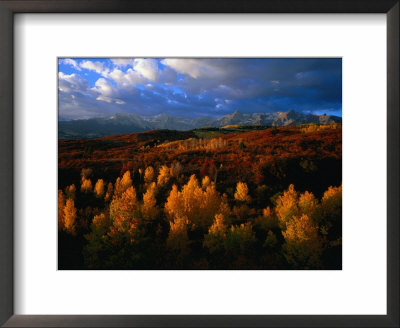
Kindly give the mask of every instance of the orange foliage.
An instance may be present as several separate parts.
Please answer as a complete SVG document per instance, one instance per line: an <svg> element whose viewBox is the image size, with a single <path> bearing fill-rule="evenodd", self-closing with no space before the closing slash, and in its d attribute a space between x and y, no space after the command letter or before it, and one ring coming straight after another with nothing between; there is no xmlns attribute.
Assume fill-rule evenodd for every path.
<svg viewBox="0 0 400 328"><path fill-rule="evenodd" d="M76 233L76 224L77 210L76 210L74 201L71 199L67 199L66 204L64 208L64 230L69 233L73 235L77 234Z"/></svg>
<svg viewBox="0 0 400 328"><path fill-rule="evenodd" d="M92 191L92 183L90 179L86 179L83 175L82 177L81 186L81 191L86 193Z"/></svg>
<svg viewBox="0 0 400 328"><path fill-rule="evenodd" d="M167 165L163 165L160 169L159 174L157 180L157 184L161 186L167 183L169 183L168 182L170 178L170 170Z"/></svg>
<svg viewBox="0 0 400 328"><path fill-rule="evenodd" d="M148 186L146 193L143 194L143 199L142 212L143 218L149 220L153 220L157 218L158 210L156 206L156 186L155 181Z"/></svg>
<svg viewBox="0 0 400 328"><path fill-rule="evenodd" d="M248 194L248 188L246 183L242 182L238 182L236 187L236 191L234 195L234 198L239 201L246 202L250 201L250 197Z"/></svg>
<svg viewBox="0 0 400 328"><path fill-rule="evenodd" d="M104 193L105 186L104 183L103 179L99 179L96 183L95 185L94 192L96 196L96 197L100 198L103 197Z"/></svg>
<svg viewBox="0 0 400 328"><path fill-rule="evenodd" d="M220 194L216 191L214 183L208 186L205 191L200 187L195 175L192 175L186 185L184 185L181 192L179 192L176 185L174 185L165 204L165 211L171 219L183 217L187 217L191 223L201 227L207 227L211 225L214 217L219 211L221 202Z"/></svg>
<svg viewBox="0 0 400 328"><path fill-rule="evenodd" d="M58 190L58 230L64 230L64 213L65 201L64 196L62 190Z"/></svg>
<svg viewBox="0 0 400 328"><path fill-rule="evenodd" d="M286 231L282 232L286 242L283 247L284 255L289 264L293 265L294 268L305 269L313 269L321 267L321 257L323 250L323 244L318 234L318 227L314 226L311 220L307 215L304 214L299 217L294 216L293 219L286 223L287 227Z"/></svg>
<svg viewBox="0 0 400 328"><path fill-rule="evenodd" d="M136 196L136 192L135 188L131 186L119 197L114 197L110 204L110 217L113 222L117 217L123 221L131 221L137 216L138 210L138 202Z"/></svg>

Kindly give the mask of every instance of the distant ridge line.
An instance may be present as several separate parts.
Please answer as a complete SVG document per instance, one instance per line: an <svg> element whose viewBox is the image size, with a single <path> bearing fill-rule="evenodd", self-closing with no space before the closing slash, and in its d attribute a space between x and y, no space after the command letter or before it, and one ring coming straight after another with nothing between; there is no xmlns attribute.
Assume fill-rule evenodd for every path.
<svg viewBox="0 0 400 328"><path fill-rule="evenodd" d="M243 113L237 110L232 113L215 119L210 117L186 118L168 115L164 113L152 116L143 116L132 113L118 113L106 118L96 118L66 121L59 121L58 126L58 133L59 139L68 139L81 138L85 139L102 137L111 135L131 133L162 129L183 131L201 128L206 126L209 127L220 128L231 125L244 125L285 126L312 123L323 124L342 123L342 117L331 115L326 115L306 114L290 110L286 112L252 113Z"/></svg>

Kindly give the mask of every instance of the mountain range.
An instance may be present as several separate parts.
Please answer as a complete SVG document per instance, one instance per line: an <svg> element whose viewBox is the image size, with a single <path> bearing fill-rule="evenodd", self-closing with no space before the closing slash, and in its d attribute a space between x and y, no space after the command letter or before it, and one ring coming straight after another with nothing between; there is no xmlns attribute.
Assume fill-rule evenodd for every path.
<svg viewBox="0 0 400 328"><path fill-rule="evenodd" d="M247 125L282 126L295 125L307 123L328 124L342 122L342 118L337 116L329 115L319 115L299 113L293 110L285 112L255 113L243 113L237 111L219 118L204 117L192 118L194 119L171 116L164 113L153 116L143 116L132 113L119 113L107 118L98 118L64 121L59 121L58 128L58 133L59 139L94 138L112 135L147 131L160 129L177 130L183 131L195 129L203 127L213 127L218 128L230 125Z"/></svg>

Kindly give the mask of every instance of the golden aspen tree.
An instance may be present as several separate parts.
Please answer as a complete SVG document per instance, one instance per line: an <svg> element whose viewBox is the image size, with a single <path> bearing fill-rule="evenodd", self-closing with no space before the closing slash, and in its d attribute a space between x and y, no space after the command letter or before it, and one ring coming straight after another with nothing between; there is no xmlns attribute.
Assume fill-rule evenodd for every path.
<svg viewBox="0 0 400 328"><path fill-rule="evenodd" d="M184 258L188 256L190 252L189 243L190 243L189 238L187 232L187 228L189 221L185 218L175 218L173 222L170 222L170 229L167 240L166 245L169 250L173 252L176 257L177 263L181 263L184 259Z"/></svg>
<svg viewBox="0 0 400 328"><path fill-rule="evenodd" d="M201 202L203 194L202 190L199 186L198 181L195 175L192 175L189 180L187 184L183 186L182 191L182 197L184 209L184 214L191 222L195 224L199 224L199 218L201 215Z"/></svg>
<svg viewBox="0 0 400 328"><path fill-rule="evenodd" d="M209 177L207 176L205 176L202 180L202 186L203 190L207 190L206 189L211 183L211 181Z"/></svg>
<svg viewBox="0 0 400 328"><path fill-rule="evenodd" d="M213 223L208 230L208 234L204 236L203 246L209 249L210 253L224 249L225 241L226 237L227 227L225 224L224 215L222 214L216 214L215 219Z"/></svg>
<svg viewBox="0 0 400 328"><path fill-rule="evenodd" d="M128 188L132 186L132 181L130 173L130 171L126 171L123 176L122 178L118 177L115 183L114 192L114 196L116 197L120 197Z"/></svg>
<svg viewBox="0 0 400 328"><path fill-rule="evenodd" d="M275 211L281 227L282 229L286 229L286 223L291 220L293 216L297 216L299 213L297 202L298 204L298 194L295 190L293 184L291 184L288 189L288 190L283 193L283 195L279 196L276 203Z"/></svg>
<svg viewBox="0 0 400 328"><path fill-rule="evenodd" d="M104 235L108 229L110 222L109 218L105 213L101 213L99 214L94 216L92 222L92 230L94 230L95 229L100 235Z"/></svg>
<svg viewBox="0 0 400 328"><path fill-rule="evenodd" d="M96 197L101 198L103 197L105 189L105 185L103 179L98 179L95 185L94 192L96 196Z"/></svg>
<svg viewBox="0 0 400 328"><path fill-rule="evenodd" d="M320 227L321 232L323 235L327 235L330 240L339 238L341 237L342 221L342 186L336 187L330 186L323 196L319 207L316 215L316 220Z"/></svg>
<svg viewBox="0 0 400 328"><path fill-rule="evenodd" d="M156 186L155 182L152 182L148 187L146 191L143 195L143 199L142 214L144 219L149 220L153 220L157 218L158 210L157 206L156 205Z"/></svg>
<svg viewBox="0 0 400 328"><path fill-rule="evenodd" d="M112 221L119 217L123 221L131 221L137 216L138 206L138 202L136 196L136 192L135 188L131 186L127 189L125 191L120 197L114 197L110 205L110 217Z"/></svg>
<svg viewBox="0 0 400 328"><path fill-rule="evenodd" d="M236 187L236 191L235 192L234 197L237 202L239 202L238 206L234 206L233 208L233 212L239 222L240 221L247 220L249 214L250 208L245 204L251 200L249 195L248 194L248 188L246 183L238 182Z"/></svg>
<svg viewBox="0 0 400 328"><path fill-rule="evenodd" d="M182 196L180 192L178 191L178 187L174 184L166 201L165 206L165 211L170 218L172 219L175 217L183 217L184 215L185 210L184 209Z"/></svg>
<svg viewBox="0 0 400 328"><path fill-rule="evenodd" d="M279 223L277 218L273 210L268 206L264 209L263 210L263 214L255 220L257 225L264 230L267 231L271 229L279 227Z"/></svg>
<svg viewBox="0 0 400 328"><path fill-rule="evenodd" d="M144 179L145 183L149 183L153 182L155 177L155 173L153 167L151 166L147 166L149 167L146 167L144 175Z"/></svg>
<svg viewBox="0 0 400 328"><path fill-rule="evenodd" d="M312 220L306 215L304 214L299 217L295 216L285 224L287 225L286 231L283 231L282 234L285 240L285 244L283 246L283 253L288 263L297 269L316 269L321 267L321 257L323 250L323 244L318 234L318 227L313 225Z"/></svg>
<svg viewBox="0 0 400 328"><path fill-rule="evenodd" d="M186 185L184 185L180 193L176 185L173 186L169 196L165 204L165 210L169 218L173 220L174 218L185 217L196 226L203 227L209 227L212 223L215 215L219 212L221 205L221 198L218 192L217 192L213 183L208 186L205 191L200 187L195 175L192 175Z"/></svg>
<svg viewBox="0 0 400 328"><path fill-rule="evenodd" d="M85 177L82 177L81 190L81 191L86 193L92 191L92 183L90 179L86 179Z"/></svg>
<svg viewBox="0 0 400 328"><path fill-rule="evenodd" d="M250 197L248 194L248 187L246 183L242 182L238 182L236 187L236 191L234 195L235 200L243 202L247 202L250 201Z"/></svg>
<svg viewBox="0 0 400 328"><path fill-rule="evenodd" d="M110 181L107 186L107 190L104 198L106 202L111 200L113 196L113 185Z"/></svg>
<svg viewBox="0 0 400 328"><path fill-rule="evenodd" d="M160 169L159 174L157 180L157 185L161 186L167 184L170 178L170 170L167 165L163 165Z"/></svg>
<svg viewBox="0 0 400 328"><path fill-rule="evenodd" d="M75 200L76 196L76 188L75 184L73 184L71 185L66 187L65 190L65 194L66 198L70 198L74 200Z"/></svg>
<svg viewBox="0 0 400 328"><path fill-rule="evenodd" d="M77 234L76 233L76 224L77 210L76 210L74 201L71 199L67 199L66 202L64 209L64 230L69 233L73 235Z"/></svg>
<svg viewBox="0 0 400 328"><path fill-rule="evenodd" d="M342 186L336 187L330 186L328 189L324 194L321 202L323 206L329 212L336 216L341 216L342 206Z"/></svg>
<svg viewBox="0 0 400 328"><path fill-rule="evenodd" d="M114 187L114 191L113 196L115 198L120 197L124 191L122 187L121 180L121 178L119 177L117 177Z"/></svg>
<svg viewBox="0 0 400 328"><path fill-rule="evenodd" d="M312 220L313 216L318 204L318 200L315 197L313 193L306 191L305 193L301 194L298 201L298 205L300 213L308 215Z"/></svg>
<svg viewBox="0 0 400 328"><path fill-rule="evenodd" d="M64 230L64 215L65 199L62 190L58 190L58 230Z"/></svg>
<svg viewBox="0 0 400 328"><path fill-rule="evenodd" d="M131 174L129 170L125 172L121 180L121 184L124 191L131 187L133 182L132 183Z"/></svg>
<svg viewBox="0 0 400 328"><path fill-rule="evenodd" d="M215 183L211 183L206 189L203 193L201 203L201 213L202 217L201 220L200 225L204 227L209 226L212 224L215 215L219 212L221 205L221 198L215 187Z"/></svg>
<svg viewBox="0 0 400 328"><path fill-rule="evenodd" d="M264 209L263 210L263 217L266 218L271 218L273 215L271 208L268 206Z"/></svg>

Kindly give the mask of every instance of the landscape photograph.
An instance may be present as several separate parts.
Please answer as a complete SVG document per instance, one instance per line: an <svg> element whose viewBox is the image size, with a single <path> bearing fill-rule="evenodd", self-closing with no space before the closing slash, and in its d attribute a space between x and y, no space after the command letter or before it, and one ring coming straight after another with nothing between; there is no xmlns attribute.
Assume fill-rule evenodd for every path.
<svg viewBox="0 0 400 328"><path fill-rule="evenodd" d="M342 270L342 58L116 58L58 58L58 212L57 216L58 270Z"/></svg>

